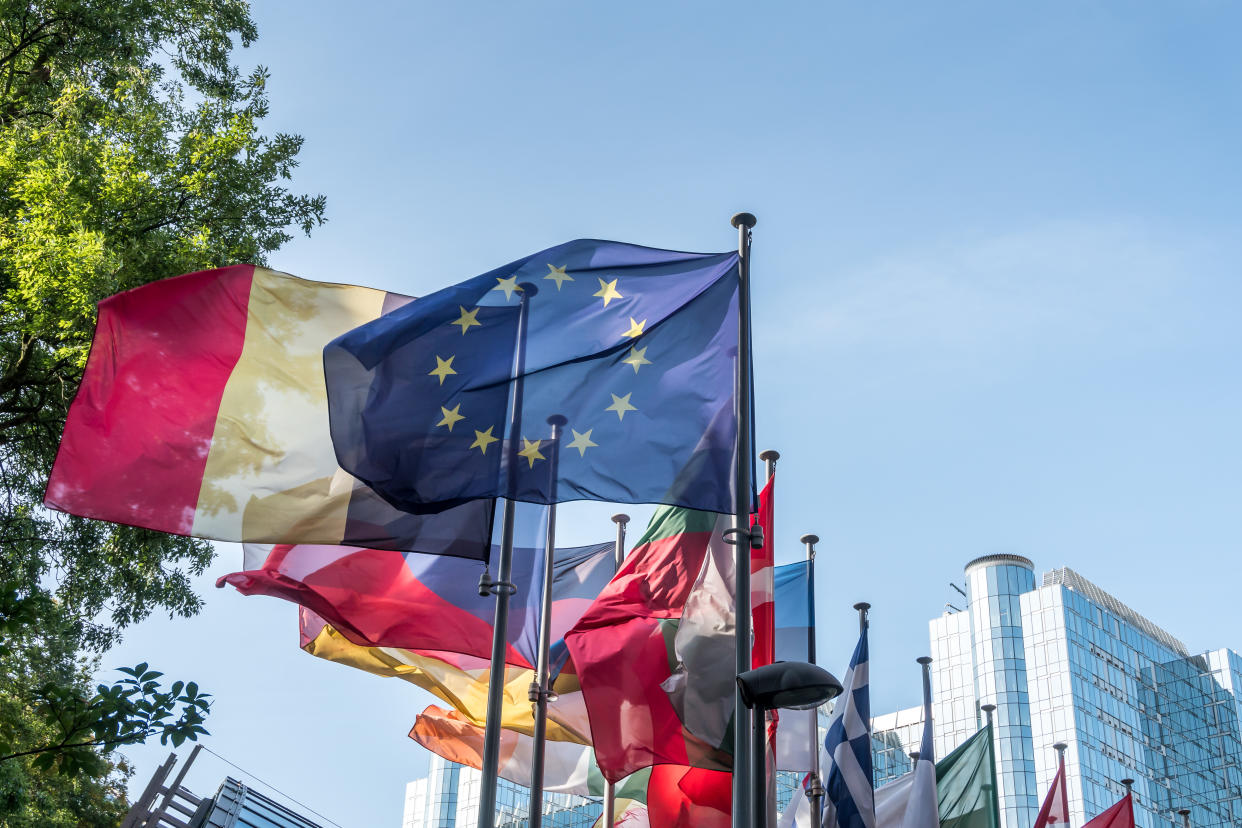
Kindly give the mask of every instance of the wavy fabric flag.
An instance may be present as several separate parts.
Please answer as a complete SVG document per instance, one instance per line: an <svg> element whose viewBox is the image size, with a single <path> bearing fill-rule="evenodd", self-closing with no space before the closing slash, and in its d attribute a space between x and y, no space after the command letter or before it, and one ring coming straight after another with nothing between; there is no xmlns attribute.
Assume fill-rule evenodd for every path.
<svg viewBox="0 0 1242 828"><path fill-rule="evenodd" d="M1082 828L1136 828L1133 806L1132 794L1128 792L1123 798L1104 812L1084 824Z"/></svg>
<svg viewBox="0 0 1242 828"><path fill-rule="evenodd" d="M446 759L478 769L482 768L484 728L453 710L445 710L433 704L419 715L409 735L422 746ZM571 743L549 741L545 748L544 788L548 791L598 797L604 795L605 781L594 760L593 751L590 747ZM534 739L527 734L505 728L501 733L500 776L518 784L530 785ZM645 770L621 781L616 790L616 796L645 802L649 772ZM560 702L553 702L550 709Z"/></svg>
<svg viewBox="0 0 1242 828"><path fill-rule="evenodd" d="M339 546L293 545L245 546L245 570L220 577L216 586L231 585L244 594L275 596L308 607L354 644L422 651L453 652L490 660L495 598L479 595L477 585L483 569L477 562L441 556ZM544 507L520 506L517 534L525 545L514 548L513 582L517 590L510 600L506 663L528 669L535 665L544 561L544 551L531 545L542 533ZM613 543L556 550L553 566L552 627L553 641L562 637L609 581L613 571Z"/></svg>
<svg viewBox="0 0 1242 828"><path fill-rule="evenodd" d="M729 772L671 765L657 765L652 768L647 794L647 806L650 823L661 828L730 828L732 809L732 776Z"/></svg>
<svg viewBox="0 0 1242 828"><path fill-rule="evenodd" d="M300 613L302 649L311 655L378 675L405 680L432 693L472 722L482 726L485 720L490 669L487 660L451 653L422 652L384 647L364 647L354 644L309 610L303 608ZM559 677L554 688L561 696L556 705L550 706L547 732L549 740L590 744L589 719L574 676ZM534 722L527 691L534 678L534 669L507 667L504 678L501 727L533 736Z"/></svg>
<svg viewBox="0 0 1242 828"><path fill-rule="evenodd" d="M323 351L334 444L342 466L394 504L409 511L468 500L499 497L538 503L586 499L626 503L658 503L724 512L732 510L731 466L738 427L732 412L737 336L738 254L691 254L586 238L558 245L445 289L340 336ZM555 488L551 487L548 417L567 417Z"/></svg>
<svg viewBox="0 0 1242 828"><path fill-rule="evenodd" d="M597 759L604 775L616 781L644 767L661 764L724 770L731 768L731 741L726 737L732 712L734 680L734 578L731 547L721 542L722 532L732 524L731 516L674 508L659 509L619 572L565 639L586 700ZM761 494L761 503L771 499L770 487Z"/></svg>
<svg viewBox="0 0 1242 828"><path fill-rule="evenodd" d="M482 500L424 518L396 509L339 466L332 448L322 358L323 347L336 337L413 301L408 297L358 286L312 282L252 265L240 265L164 279L102 300L83 381L72 404L45 494L45 506L68 513L175 534L219 540L283 543L347 544L485 559L490 548L492 505Z"/></svg>

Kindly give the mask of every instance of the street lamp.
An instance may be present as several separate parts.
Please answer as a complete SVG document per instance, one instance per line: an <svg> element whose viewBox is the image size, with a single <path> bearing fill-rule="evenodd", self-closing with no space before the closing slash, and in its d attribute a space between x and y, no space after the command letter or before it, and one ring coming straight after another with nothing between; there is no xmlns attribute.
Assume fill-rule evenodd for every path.
<svg viewBox="0 0 1242 828"><path fill-rule="evenodd" d="M816 665L803 662L776 662L738 674L736 678L741 698L746 707L753 710L751 809L756 828L760 828L766 820L765 735L766 712L773 709L805 709L816 708L839 695L843 690L841 683L827 671Z"/></svg>

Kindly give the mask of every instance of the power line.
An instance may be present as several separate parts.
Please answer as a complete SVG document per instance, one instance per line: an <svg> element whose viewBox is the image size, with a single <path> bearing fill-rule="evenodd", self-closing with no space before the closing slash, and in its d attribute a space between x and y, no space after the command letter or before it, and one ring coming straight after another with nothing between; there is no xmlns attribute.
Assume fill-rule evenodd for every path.
<svg viewBox="0 0 1242 828"><path fill-rule="evenodd" d="M254 774L212 750L205 745L201 745L202 749L223 761L242 773L284 798L322 819L339 828L344 828L340 824L313 809L267 782L258 777Z"/></svg>

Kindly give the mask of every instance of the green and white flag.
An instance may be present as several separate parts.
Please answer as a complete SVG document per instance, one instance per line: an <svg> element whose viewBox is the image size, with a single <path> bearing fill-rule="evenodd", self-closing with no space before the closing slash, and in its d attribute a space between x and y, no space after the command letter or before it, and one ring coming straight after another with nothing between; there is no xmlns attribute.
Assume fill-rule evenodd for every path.
<svg viewBox="0 0 1242 828"><path fill-rule="evenodd" d="M989 724L935 765L937 800L940 828L1000 828L991 728ZM910 800L914 777L913 771L876 790L876 828L899 828L903 823Z"/></svg>
<svg viewBox="0 0 1242 828"><path fill-rule="evenodd" d="M992 725L989 724L936 764L938 804L941 828L998 828L998 806L992 736Z"/></svg>

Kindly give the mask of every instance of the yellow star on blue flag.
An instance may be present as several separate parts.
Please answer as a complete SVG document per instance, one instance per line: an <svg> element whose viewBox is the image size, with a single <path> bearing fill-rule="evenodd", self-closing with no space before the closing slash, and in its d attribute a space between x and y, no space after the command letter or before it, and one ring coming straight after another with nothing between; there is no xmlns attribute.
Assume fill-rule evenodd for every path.
<svg viewBox="0 0 1242 828"><path fill-rule="evenodd" d="M718 512L732 512L733 456L737 427L733 412L734 358L737 346L738 256L734 253L694 254L582 239L554 247L410 303L338 338L324 350L333 442L341 466L394 505L417 513L468 500L501 497L540 503L574 499L595 499L623 503L662 503ZM555 451L549 417L565 419Z"/></svg>

